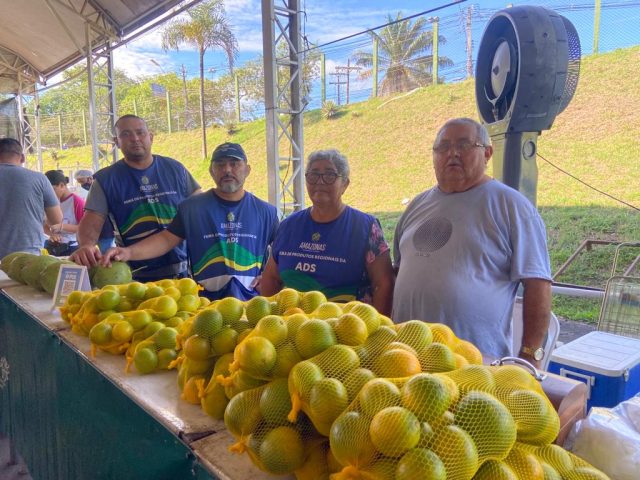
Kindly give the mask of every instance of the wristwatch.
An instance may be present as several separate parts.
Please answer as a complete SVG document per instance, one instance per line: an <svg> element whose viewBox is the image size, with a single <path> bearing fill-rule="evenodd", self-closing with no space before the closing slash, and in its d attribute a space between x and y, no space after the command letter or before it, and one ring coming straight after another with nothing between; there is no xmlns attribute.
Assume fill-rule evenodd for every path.
<svg viewBox="0 0 640 480"><path fill-rule="evenodd" d="M520 349L520 352L525 354L531 356L534 360L539 361L544 357L544 349L541 347L536 348L528 347L523 345Z"/></svg>

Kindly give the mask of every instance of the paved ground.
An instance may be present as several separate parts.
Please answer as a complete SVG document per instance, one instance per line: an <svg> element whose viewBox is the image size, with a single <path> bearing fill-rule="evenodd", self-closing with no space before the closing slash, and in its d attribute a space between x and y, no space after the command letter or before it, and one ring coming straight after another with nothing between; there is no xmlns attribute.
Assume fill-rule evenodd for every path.
<svg viewBox="0 0 640 480"><path fill-rule="evenodd" d="M595 325L588 324L574 321L566 320L559 318L560 324L560 331L558 343L567 343L592 331L595 330Z"/></svg>

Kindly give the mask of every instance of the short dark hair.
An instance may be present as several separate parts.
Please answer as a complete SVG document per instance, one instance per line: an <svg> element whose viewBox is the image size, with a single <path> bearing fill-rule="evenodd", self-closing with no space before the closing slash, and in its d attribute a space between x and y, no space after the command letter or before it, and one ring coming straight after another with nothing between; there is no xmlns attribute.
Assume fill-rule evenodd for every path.
<svg viewBox="0 0 640 480"><path fill-rule="evenodd" d="M6 138L0 138L0 156L4 156L9 154L22 155L23 151L22 145L17 140L13 138L8 137Z"/></svg>
<svg viewBox="0 0 640 480"><path fill-rule="evenodd" d="M51 185L58 185L62 183L66 185L69 181L68 177L64 175L63 171L59 170L50 170L45 172L45 176L50 180Z"/></svg>
<svg viewBox="0 0 640 480"><path fill-rule="evenodd" d="M132 114L127 114L120 116L114 124L113 130L113 134L115 137L116 133L116 129L118 125L121 120L134 119L142 121L147 128L148 130L148 125L144 119L136 115Z"/></svg>

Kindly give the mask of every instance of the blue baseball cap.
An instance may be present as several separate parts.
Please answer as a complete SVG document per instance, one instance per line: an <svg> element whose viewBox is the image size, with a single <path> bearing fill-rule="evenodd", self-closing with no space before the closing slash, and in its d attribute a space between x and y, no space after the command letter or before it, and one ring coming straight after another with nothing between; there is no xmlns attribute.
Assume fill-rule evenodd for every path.
<svg viewBox="0 0 640 480"><path fill-rule="evenodd" d="M247 162L247 158L245 153L240 144L227 142L220 145L213 152L211 161L214 162L221 161L227 158L233 158Z"/></svg>

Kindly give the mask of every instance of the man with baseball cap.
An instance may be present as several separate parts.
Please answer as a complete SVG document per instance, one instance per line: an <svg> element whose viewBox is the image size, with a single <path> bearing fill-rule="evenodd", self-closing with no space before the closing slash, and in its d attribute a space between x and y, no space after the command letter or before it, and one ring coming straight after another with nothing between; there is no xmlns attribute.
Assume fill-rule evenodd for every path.
<svg viewBox="0 0 640 480"><path fill-rule="evenodd" d="M259 199L243 188L251 169L242 146L235 143L223 143L213 151L209 172L217 187L187 199L180 204L176 215L166 230L154 235L126 248L115 248L108 251L102 260L102 265L109 265L112 260L141 260L161 255L185 239L191 268L195 280L205 288L204 294L211 299L233 296L242 300L246 300L256 295L255 283L267 258L267 248L273 240L278 224L277 212L275 207Z"/></svg>

